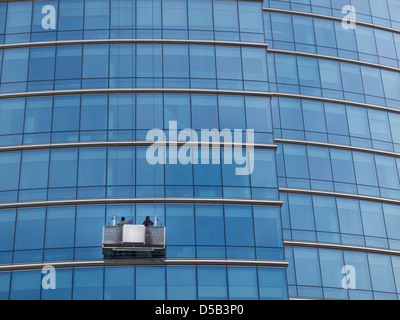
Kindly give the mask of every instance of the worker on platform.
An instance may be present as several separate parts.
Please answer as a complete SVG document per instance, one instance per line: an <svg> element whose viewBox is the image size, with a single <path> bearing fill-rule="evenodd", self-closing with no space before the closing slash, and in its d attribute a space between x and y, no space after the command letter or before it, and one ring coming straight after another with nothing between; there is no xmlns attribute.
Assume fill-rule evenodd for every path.
<svg viewBox="0 0 400 320"><path fill-rule="evenodd" d="M131 224L132 222L131 220L127 221L126 221L125 217L121 217L121 220L118 224L118 226L122 226L126 224Z"/></svg>
<svg viewBox="0 0 400 320"><path fill-rule="evenodd" d="M146 219L143 223L143 225L147 226L145 227L150 227L154 225L155 224L151 221L149 216L146 216Z"/></svg>

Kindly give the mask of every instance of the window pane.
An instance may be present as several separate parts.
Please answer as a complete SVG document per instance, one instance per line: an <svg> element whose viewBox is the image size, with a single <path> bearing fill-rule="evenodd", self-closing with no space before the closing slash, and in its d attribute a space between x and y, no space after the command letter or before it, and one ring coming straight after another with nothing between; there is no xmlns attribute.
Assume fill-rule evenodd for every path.
<svg viewBox="0 0 400 320"><path fill-rule="evenodd" d="M166 205L166 225L168 229L167 238L166 240L168 245L194 245L194 209L192 205Z"/></svg>
<svg viewBox="0 0 400 320"><path fill-rule="evenodd" d="M337 199L337 203L338 215L340 223L340 228L342 233L363 235L363 230L360 212L359 202L355 200L341 199Z"/></svg>
<svg viewBox="0 0 400 320"><path fill-rule="evenodd" d="M46 188L47 184L49 159L49 151L25 151L22 155L21 173L20 182L20 188L23 189L42 188Z"/></svg>
<svg viewBox="0 0 400 320"><path fill-rule="evenodd" d="M381 204L377 203L366 202L362 201L360 204L361 212L363 223L364 231L365 235L369 236L386 237L386 233L384 221L383 217Z"/></svg>
<svg viewBox="0 0 400 320"><path fill-rule="evenodd" d="M25 124L24 133L51 132L52 104L52 98L30 98L32 99L27 99L25 120Z"/></svg>
<svg viewBox="0 0 400 320"><path fill-rule="evenodd" d="M296 269L297 283L298 285L315 286L321 286L321 276L320 272L319 263L318 253L316 249L294 248L294 253Z"/></svg>
<svg viewBox="0 0 400 320"><path fill-rule="evenodd" d="M355 183L355 176L352 156L349 152L342 150L337 150L331 149L330 151L334 181L338 182L351 183Z"/></svg>
<svg viewBox="0 0 400 320"><path fill-rule="evenodd" d="M51 150L50 174L49 183L49 187L75 187L77 182L77 168L78 150Z"/></svg>
<svg viewBox="0 0 400 320"><path fill-rule="evenodd" d="M164 62L163 60L164 72L164 77L174 77L189 78L189 69L188 50L188 46L184 45L164 45L163 52Z"/></svg>
<svg viewBox="0 0 400 320"><path fill-rule="evenodd" d="M188 0L189 29L198 30L212 30L213 28L212 0Z"/></svg>
<svg viewBox="0 0 400 320"><path fill-rule="evenodd" d="M81 120L80 122L81 130L105 130L107 127L107 105L108 101L107 96L82 96L81 116Z"/></svg>
<svg viewBox="0 0 400 320"><path fill-rule="evenodd" d="M103 299L103 268L77 268L74 270L73 285L73 300L99 300Z"/></svg>
<svg viewBox="0 0 400 320"><path fill-rule="evenodd" d="M53 125L52 131L74 131L79 129L80 107L80 97L70 96L72 97L68 97L54 97Z"/></svg>
<svg viewBox="0 0 400 320"><path fill-rule="evenodd" d="M296 178L303 178L307 179L309 177L308 172L308 163L307 158L306 151L305 147L300 146L284 145L285 164L287 177Z"/></svg>
<svg viewBox="0 0 400 320"><path fill-rule="evenodd" d="M289 195L288 200L289 198L289 202L290 216L291 226L293 229L304 230L315 230L314 218L313 213L312 200L310 196L296 195Z"/></svg>
<svg viewBox="0 0 400 320"><path fill-rule="evenodd" d="M136 267L136 300L165 300L165 271L164 267Z"/></svg>
<svg viewBox="0 0 400 320"><path fill-rule="evenodd" d="M216 31L238 31L238 13L237 2L218 0L213 1L214 9L214 23Z"/></svg>
<svg viewBox="0 0 400 320"><path fill-rule="evenodd" d="M16 211L15 209L13 210L1 210L0 213L0 250L3 251L13 250L14 242L15 221L16 217Z"/></svg>
<svg viewBox="0 0 400 320"><path fill-rule="evenodd" d="M57 48L56 71L56 79L74 79L81 78L82 66L82 47L78 46L67 46L65 47L61 46Z"/></svg>
<svg viewBox="0 0 400 320"><path fill-rule="evenodd" d="M215 51L214 47L210 46L198 46L192 45L189 46L190 50L190 74L192 78L216 78L215 61Z"/></svg>
<svg viewBox="0 0 400 320"><path fill-rule="evenodd" d="M20 152L15 152L13 153L4 153L0 154L0 190L17 190L18 188L19 173L21 154Z"/></svg>
<svg viewBox="0 0 400 320"><path fill-rule="evenodd" d="M240 246L254 246L254 238L252 218L252 212L251 207L245 207L225 206L225 216L226 238L227 245Z"/></svg>
<svg viewBox="0 0 400 320"><path fill-rule="evenodd" d="M108 56L109 52L109 47L104 45L100 45L92 46L88 45L83 47L83 69L82 73L83 78L104 78L108 77L108 68L109 68L108 64L109 60Z"/></svg>
<svg viewBox="0 0 400 320"><path fill-rule="evenodd" d="M186 1L176 0L163 0L162 5L163 17L162 15L163 27L165 29L187 29L187 12Z"/></svg>
<svg viewBox="0 0 400 320"><path fill-rule="evenodd" d="M227 292L227 280L226 267L197 267L198 287L198 300L227 300L228 297Z"/></svg>
<svg viewBox="0 0 400 320"><path fill-rule="evenodd" d="M197 295L196 292L196 267L167 267L167 300L195 300Z"/></svg>
<svg viewBox="0 0 400 320"><path fill-rule="evenodd" d="M223 206L206 206L198 205L195 207L196 213L196 241L197 245L224 245L225 241L224 229L223 212Z"/></svg>
<svg viewBox="0 0 400 320"><path fill-rule="evenodd" d="M19 209L17 215L17 219L15 241L15 250L19 250L38 249L43 248L44 243L45 212L46 212L45 208L35 208L33 209Z"/></svg>
<svg viewBox="0 0 400 320"><path fill-rule="evenodd" d="M102 232L105 221L105 210L104 206L85 206L81 207L77 207L76 222L76 231L75 246L78 247L93 246L97 246L101 247L102 239ZM87 227L90 226L90 228Z"/></svg>
<svg viewBox="0 0 400 320"><path fill-rule="evenodd" d="M216 47L217 74L219 79L242 79L242 74L241 59L240 48L228 47ZM230 3L229 1L224 3Z"/></svg>
<svg viewBox="0 0 400 320"><path fill-rule="evenodd" d="M267 81L268 76L267 75L266 53L265 49L243 48L242 47L243 70L244 80L263 81Z"/></svg>
<svg viewBox="0 0 400 320"><path fill-rule="evenodd" d="M55 48L31 48L30 52L29 67L29 81L44 80L50 80L54 79L55 57Z"/></svg>
<svg viewBox="0 0 400 320"><path fill-rule="evenodd" d="M1 135L22 133L23 129L24 114L25 104L25 99L18 99L8 100L9 99L0 101L0 133Z"/></svg>
<svg viewBox="0 0 400 320"><path fill-rule="evenodd" d="M85 30L96 29L109 29L109 6L110 0L85 0L85 15L84 20L85 26Z"/></svg>
<svg viewBox="0 0 400 320"><path fill-rule="evenodd" d="M26 81L27 79L28 65L28 61L29 49L11 49L4 52L3 64L2 73L2 83L11 82Z"/></svg>
<svg viewBox="0 0 400 320"><path fill-rule="evenodd" d="M229 298L233 300L254 300L258 299L257 280L256 268L236 268L228 267Z"/></svg>
<svg viewBox="0 0 400 320"><path fill-rule="evenodd" d="M101 186L105 185L106 177L106 149L79 149L79 167L78 186Z"/></svg>
<svg viewBox="0 0 400 320"><path fill-rule="evenodd" d="M134 273L135 268L131 267L106 267L105 270L105 276L104 280L105 284L104 289L104 300L134 300L134 280L135 282Z"/></svg>
<svg viewBox="0 0 400 320"><path fill-rule="evenodd" d="M315 218L316 227L317 231L330 232L339 232L339 228L337 216L337 212L335 199L333 198L313 197L314 212Z"/></svg>
<svg viewBox="0 0 400 320"><path fill-rule="evenodd" d="M47 211L46 227L45 246L47 248L55 248L72 247L74 246L75 212L75 207L61 207L59 208L48 208Z"/></svg>

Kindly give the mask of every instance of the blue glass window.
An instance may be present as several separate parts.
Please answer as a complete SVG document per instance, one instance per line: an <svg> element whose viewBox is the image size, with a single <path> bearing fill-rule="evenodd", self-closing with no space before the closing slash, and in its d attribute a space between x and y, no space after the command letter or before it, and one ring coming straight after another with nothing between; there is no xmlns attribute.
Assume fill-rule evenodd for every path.
<svg viewBox="0 0 400 320"><path fill-rule="evenodd" d="M291 226L293 229L304 230L315 230L314 216L313 215L312 201L310 196L290 195L288 197L289 201L289 205Z"/></svg>
<svg viewBox="0 0 400 320"><path fill-rule="evenodd" d="M347 113L348 122L350 135L355 137L370 138L370 132L367 113L366 109L359 108L355 107L346 107Z"/></svg>
<svg viewBox="0 0 400 320"><path fill-rule="evenodd" d="M215 56L215 51L214 47L210 46L196 46L193 45L189 46L190 52L190 74L192 78L212 78L212 79L216 77Z"/></svg>
<svg viewBox="0 0 400 320"><path fill-rule="evenodd" d="M291 15L281 14L272 14L271 17L272 28L273 34L273 39L276 41L280 41L293 42L294 40L293 32L292 21Z"/></svg>
<svg viewBox="0 0 400 320"><path fill-rule="evenodd" d="M315 44L314 33L313 20L307 17L303 17L294 15L293 17L292 15L293 22L293 26L295 38L295 41L298 43L313 45Z"/></svg>
<svg viewBox="0 0 400 320"><path fill-rule="evenodd" d="M26 81L27 79L28 65L28 61L29 49L14 49L10 50L6 50L4 53L2 73L2 78L1 83L10 82Z"/></svg>
<svg viewBox="0 0 400 320"><path fill-rule="evenodd" d="M0 213L0 250L2 251L13 250L14 240L15 221L16 217L16 211L15 209L13 210L2 210Z"/></svg>
<svg viewBox="0 0 400 320"><path fill-rule="evenodd" d="M52 150L51 155L49 183L49 187L75 187L77 180L77 162L78 154L77 150Z"/></svg>
<svg viewBox="0 0 400 320"><path fill-rule="evenodd" d="M32 7L32 2L25 2L21 3L9 3L8 6L7 18L6 31L7 34L20 33L26 33L30 32L31 27Z"/></svg>
<svg viewBox="0 0 400 320"><path fill-rule="evenodd" d="M188 49L188 45L164 45L163 52L164 62L163 60L164 72L164 77L168 77L175 78L173 77L182 78L189 78L189 66Z"/></svg>
<svg viewBox="0 0 400 320"><path fill-rule="evenodd" d="M84 3L80 0L60 0L59 14L58 27L60 31L65 30L83 30L83 19Z"/></svg>
<svg viewBox="0 0 400 320"><path fill-rule="evenodd" d="M103 274L104 268L78 268L74 270L73 285L73 300L99 300L103 299Z"/></svg>
<svg viewBox="0 0 400 320"><path fill-rule="evenodd" d="M254 215L255 241L257 246L274 247L279 247L283 245L281 233L280 212L279 208L253 207Z"/></svg>
<svg viewBox="0 0 400 320"><path fill-rule="evenodd" d="M341 73L343 84L343 90L349 92L353 92L362 94L364 92L363 87L361 76L360 67L356 65L341 63L340 65L341 69Z"/></svg>
<svg viewBox="0 0 400 320"><path fill-rule="evenodd" d="M194 209L192 205L166 205L166 224L169 231L167 234L167 241L166 239L168 245L194 245L195 238L194 231Z"/></svg>
<svg viewBox="0 0 400 320"><path fill-rule="evenodd" d="M306 151L305 147L290 145L284 145L285 164L287 177L296 178L303 178L307 179L309 177L308 172L308 165Z"/></svg>
<svg viewBox="0 0 400 320"><path fill-rule="evenodd" d="M213 28L212 0L188 0L188 11L189 29L196 30L212 30Z"/></svg>
<svg viewBox="0 0 400 320"><path fill-rule="evenodd" d="M45 223L45 208L30 208L28 209L19 209L17 215L17 219L15 239L15 245L14 249L19 250L36 249L43 248L44 237Z"/></svg>
<svg viewBox="0 0 400 320"><path fill-rule="evenodd" d="M311 179L331 181L332 179L332 174L330 162L328 161L329 157L329 150L324 148L318 148L308 147L307 151L308 151L309 170Z"/></svg>
<svg viewBox="0 0 400 320"><path fill-rule="evenodd" d="M40 300L41 276L41 270L36 270L34 271L13 272L12 277L10 296L11 300Z"/></svg>
<svg viewBox="0 0 400 320"><path fill-rule="evenodd" d="M196 292L196 267L167 267L167 298L170 300L195 300L197 295Z"/></svg>
<svg viewBox="0 0 400 320"><path fill-rule="evenodd" d="M226 241L227 245L240 246L253 246L254 244L253 220L251 207L245 207L225 206L225 219L226 237Z"/></svg>
<svg viewBox="0 0 400 320"><path fill-rule="evenodd" d="M80 96L73 96L69 97L54 97L53 124L52 131L74 131L79 129L80 109Z"/></svg>
<svg viewBox="0 0 400 320"><path fill-rule="evenodd" d="M198 289L198 300L228 300L227 287L227 276L225 267L197 267Z"/></svg>
<svg viewBox="0 0 400 320"><path fill-rule="evenodd" d="M339 63L335 61L324 60L320 59L319 62L321 77L322 88L328 89L341 90L342 90L341 77L339 69Z"/></svg>
<svg viewBox="0 0 400 320"><path fill-rule="evenodd" d="M107 127L107 96L101 95L103 96L83 96L81 104L81 116L80 122L81 130L105 130Z"/></svg>
<svg viewBox="0 0 400 320"><path fill-rule="evenodd" d="M85 78L104 78L108 77L108 73L109 65L108 67L109 59L109 47L104 45L99 45L95 46L87 45L89 46L84 46L83 51L83 59L82 76Z"/></svg>
<svg viewBox="0 0 400 320"><path fill-rule="evenodd" d="M373 29L361 26L358 26L355 30L356 37L357 41L358 50L359 52L374 55L377 55L375 43L370 39L374 39Z"/></svg>
<svg viewBox="0 0 400 320"><path fill-rule="evenodd" d="M338 216L340 224L340 229L342 233L346 234L354 234L363 235L363 229L360 212L359 202L355 200L343 199L337 199L337 204Z"/></svg>
<svg viewBox="0 0 400 320"><path fill-rule="evenodd" d="M328 47L332 48L336 48L336 39L334 27L334 22L332 21L320 19L314 19L314 23L316 38L316 43L320 46Z"/></svg>
<svg viewBox="0 0 400 320"><path fill-rule="evenodd" d="M302 105L304 121L304 126L306 131L317 132L325 133L327 131L326 126L325 114L324 109L323 103L310 101L302 101Z"/></svg>
<svg viewBox="0 0 400 320"><path fill-rule="evenodd" d="M239 10L239 23L241 32L258 33L263 33L263 21L261 5L257 3L247 2L243 2L238 2Z"/></svg>
<svg viewBox="0 0 400 320"><path fill-rule="evenodd" d="M228 267L229 298L233 300L254 300L258 299L257 280L257 274L255 268L236 268Z"/></svg>
<svg viewBox="0 0 400 320"><path fill-rule="evenodd" d="M363 227L365 235L372 236L385 237L386 233L384 221L383 217L381 204L377 203L367 202L362 201L364 202L360 202L361 213L363 222Z"/></svg>
<svg viewBox="0 0 400 320"><path fill-rule="evenodd" d="M76 228L75 245L76 247L93 246L101 246L102 238L102 231L105 221L105 210L104 206L84 206L82 207L77 207L76 220ZM87 227L90 226L90 228Z"/></svg>
<svg viewBox="0 0 400 320"><path fill-rule="evenodd" d="M358 184L374 186L377 186L377 179L374 159L373 155L354 152L353 156L355 167L356 178Z"/></svg>
<svg viewBox="0 0 400 320"><path fill-rule="evenodd" d="M20 185L20 189L47 188L48 173L49 151L26 151L22 153Z"/></svg>
<svg viewBox="0 0 400 320"><path fill-rule="evenodd" d="M400 100L400 92L398 89L398 83L400 83L400 74L398 73L393 72L385 70L381 70L382 77L385 94L386 98L390 99L399 100Z"/></svg>
<svg viewBox="0 0 400 320"><path fill-rule="evenodd" d="M300 85L305 86L314 87L318 87L321 85L320 82L320 76L319 71L318 60L312 58L302 57L297 57L298 69Z"/></svg>
<svg viewBox="0 0 400 320"><path fill-rule="evenodd" d="M187 2L178 0L162 0L162 10L163 16L162 14L163 28L166 29L187 29Z"/></svg>
<svg viewBox="0 0 400 320"><path fill-rule="evenodd" d="M321 286L321 276L320 271L318 254L317 250L313 249L299 248L294 248L294 253L296 269L297 285L316 286Z"/></svg>
<svg viewBox="0 0 400 320"><path fill-rule="evenodd" d="M13 153L4 153L0 154L0 190L14 190L18 189L18 181L19 169L20 165L21 153L19 152L15 152Z"/></svg>
<svg viewBox="0 0 400 320"><path fill-rule="evenodd" d="M82 46L68 46L64 47L62 46L57 48L56 71L56 79L76 79L81 77L82 55Z"/></svg>
<svg viewBox="0 0 400 320"><path fill-rule="evenodd" d="M352 156L349 152L341 150L337 150L331 149L330 152L331 157L332 169L334 179L333 180L337 182L351 183L355 183L355 175Z"/></svg>
<svg viewBox="0 0 400 320"><path fill-rule="evenodd" d="M111 29L132 29L135 25L135 7L136 3L130 0L115 0L111 2L111 10L110 25Z"/></svg>
<svg viewBox="0 0 400 320"><path fill-rule="evenodd" d="M368 254L368 259L371 272L372 287L374 291L391 292L396 292L395 288L394 283L393 273L390 258L390 256L381 255L375 254Z"/></svg>
<svg viewBox="0 0 400 320"><path fill-rule="evenodd" d="M52 98L45 97L45 98L34 98L27 99L26 108L25 121L25 125L24 132L27 133L43 132L47 132L51 131L52 106Z"/></svg>
<svg viewBox="0 0 400 320"><path fill-rule="evenodd" d="M98 29L109 29L109 10L110 0L85 0L85 5L84 28L85 30Z"/></svg>
<svg viewBox="0 0 400 320"><path fill-rule="evenodd" d="M400 185L399 180L397 168L395 159L393 158L381 156L376 156L375 158L378 177L379 185L380 187L396 189L400 189Z"/></svg>
<svg viewBox="0 0 400 320"><path fill-rule="evenodd" d="M29 65L29 76L28 81L42 80L50 80L54 79L55 59L55 48L31 48L30 52Z"/></svg>
<svg viewBox="0 0 400 320"><path fill-rule="evenodd" d="M216 47L217 74L218 78L223 79L242 79L242 68L241 59L240 48L230 47ZM230 3L229 1L224 3Z"/></svg>
<svg viewBox="0 0 400 320"><path fill-rule="evenodd" d="M133 300L134 296L135 272L133 267L111 267L105 268L104 287L104 300Z"/></svg>
<svg viewBox="0 0 400 320"><path fill-rule="evenodd" d="M213 4L214 6L214 23L216 31L239 31L238 21L239 23L238 15L238 11L237 2L229 1L218 0L214 0Z"/></svg>
<svg viewBox="0 0 400 320"><path fill-rule="evenodd" d="M136 300L165 300L165 271L164 267L136 267Z"/></svg>
<svg viewBox="0 0 400 320"><path fill-rule="evenodd" d="M363 66L361 67L361 71L363 82L364 90L365 94L375 96L381 97L384 96L383 86L381 76L380 70L376 68L372 68Z"/></svg>
<svg viewBox="0 0 400 320"><path fill-rule="evenodd" d="M74 245L75 214L75 207L60 207L58 208L48 208L47 211L46 223L45 246L47 248L54 248L73 247Z"/></svg>
<svg viewBox="0 0 400 320"><path fill-rule="evenodd" d="M285 55L275 55L276 73L277 77L277 81L278 83L287 84L292 84L297 85L298 83L298 73L296 61L296 57L295 56Z"/></svg>
<svg viewBox="0 0 400 320"><path fill-rule="evenodd" d="M137 56L136 61L136 72L137 77L162 77L163 64L162 45L136 45L136 52ZM168 68L168 66L165 67Z"/></svg>
<svg viewBox="0 0 400 320"><path fill-rule="evenodd" d="M22 133L25 104L25 99L15 99L11 100L4 100L0 101L0 135L11 134L15 134Z"/></svg>
<svg viewBox="0 0 400 320"><path fill-rule="evenodd" d="M135 181L135 161L134 163L135 155L134 148L108 148L107 171L107 185L114 185L118 186L123 185L133 185Z"/></svg>
<svg viewBox="0 0 400 320"><path fill-rule="evenodd" d="M135 97L132 95L109 95L108 128L111 129L131 129L135 128Z"/></svg>
<svg viewBox="0 0 400 320"><path fill-rule="evenodd" d="M330 232L339 232L339 227L335 199L331 198L317 197L313 197L314 212L315 218L316 229L319 231Z"/></svg>
<svg viewBox="0 0 400 320"><path fill-rule="evenodd" d="M79 149L79 163L78 186L100 186L105 185L106 179L106 149Z"/></svg>
<svg viewBox="0 0 400 320"><path fill-rule="evenodd" d="M258 268L258 275L259 291L260 299L272 300L274 299L281 300L287 299L288 293L287 294L286 274L284 270L279 269L263 268Z"/></svg>
<svg viewBox="0 0 400 320"><path fill-rule="evenodd" d="M110 77L127 78L133 78L135 75L135 47L132 45L110 45Z"/></svg>
<svg viewBox="0 0 400 320"><path fill-rule="evenodd" d="M385 223L387 230L387 235L389 238L396 239L400 239L400 217L399 213L398 206L391 205L387 204L383 204L383 210L385 219Z"/></svg>
<svg viewBox="0 0 400 320"><path fill-rule="evenodd" d="M216 96L202 95L194 95L191 97L192 115L192 129L219 129L218 121L217 98ZM0 119L1 122L1 116Z"/></svg>
<svg viewBox="0 0 400 320"><path fill-rule="evenodd" d="M197 245L224 245L225 241L224 229L223 212L223 206L206 206L196 205L195 209L196 211L196 241Z"/></svg>

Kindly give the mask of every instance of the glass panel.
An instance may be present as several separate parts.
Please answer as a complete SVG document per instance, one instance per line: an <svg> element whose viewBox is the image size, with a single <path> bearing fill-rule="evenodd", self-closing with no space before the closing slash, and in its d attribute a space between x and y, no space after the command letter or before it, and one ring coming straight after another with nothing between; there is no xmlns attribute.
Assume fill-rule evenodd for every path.
<svg viewBox="0 0 400 320"><path fill-rule="evenodd" d="M167 267L167 300L195 300L197 295L196 290L196 267Z"/></svg>
<svg viewBox="0 0 400 320"><path fill-rule="evenodd" d="M74 270L73 287L73 300L99 300L103 299L103 268L77 268Z"/></svg>
<svg viewBox="0 0 400 320"><path fill-rule="evenodd" d="M226 267L197 267L198 289L198 300L228 300L227 287L227 280Z"/></svg>
<svg viewBox="0 0 400 320"><path fill-rule="evenodd" d="M21 250L36 249L43 248L44 240L45 213L46 212L45 208L36 208L32 209L18 209L17 219L15 241L15 250Z"/></svg>
<svg viewBox="0 0 400 320"><path fill-rule="evenodd" d="M104 300L134 300L134 285L135 281L134 272L135 269L132 267L105 267L104 290Z"/></svg>
<svg viewBox="0 0 400 320"><path fill-rule="evenodd" d="M165 300L165 271L164 267L136 267L136 300Z"/></svg>

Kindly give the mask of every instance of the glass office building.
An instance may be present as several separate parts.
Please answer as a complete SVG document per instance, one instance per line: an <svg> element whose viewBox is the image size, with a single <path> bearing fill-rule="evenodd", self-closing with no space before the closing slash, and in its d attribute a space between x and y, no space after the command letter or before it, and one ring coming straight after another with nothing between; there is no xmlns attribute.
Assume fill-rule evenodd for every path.
<svg viewBox="0 0 400 320"><path fill-rule="evenodd" d="M77 0L23 1L0 1L0 299L253 299L397 299L400 292L400 5L397 0L264 0ZM104 259L102 253L102 229L115 216L128 218L141 225L146 216L157 216L159 225L166 226L166 256L162 259ZM165 164L151 162L161 154L149 154L148 132L160 128L166 135ZM196 141L204 131L214 132L221 141L210 149L205 145L184 148L187 140ZM42 287L44 266L55 266L56 289ZM356 25L342 24L347 4L356 9ZM237 175L237 168L248 171ZM186 161L176 161L179 154ZM175 122L176 132L169 130Z"/></svg>

